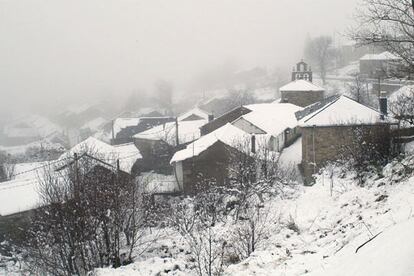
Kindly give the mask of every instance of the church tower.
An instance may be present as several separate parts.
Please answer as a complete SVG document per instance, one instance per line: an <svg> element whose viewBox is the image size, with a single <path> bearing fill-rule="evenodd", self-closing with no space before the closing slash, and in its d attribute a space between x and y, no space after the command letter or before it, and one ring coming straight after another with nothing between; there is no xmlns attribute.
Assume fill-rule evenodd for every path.
<svg viewBox="0 0 414 276"><path fill-rule="evenodd" d="M292 81L299 80L305 80L311 82L312 82L312 71L310 66L302 60L300 62L296 64L292 71Z"/></svg>

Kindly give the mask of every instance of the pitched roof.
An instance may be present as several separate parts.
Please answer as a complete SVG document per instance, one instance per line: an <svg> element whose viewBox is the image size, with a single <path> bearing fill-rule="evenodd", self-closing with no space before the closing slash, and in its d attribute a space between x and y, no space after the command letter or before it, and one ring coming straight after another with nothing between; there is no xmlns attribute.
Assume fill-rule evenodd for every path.
<svg viewBox="0 0 414 276"><path fill-rule="evenodd" d="M360 58L360 60L401 60L401 58L387 51L386 51L379 54L367 54Z"/></svg>
<svg viewBox="0 0 414 276"><path fill-rule="evenodd" d="M235 146L239 142L241 142L246 139L250 139L251 136L245 132L229 123L206 135L201 137L197 140L187 146L186 148L175 153L170 162L172 163L185 160L199 155L217 142L220 141L230 146Z"/></svg>
<svg viewBox="0 0 414 276"><path fill-rule="evenodd" d="M312 83L308 81L304 80L300 79L302 80L296 80L289 83L281 87L279 90L283 92L284 91L324 91L325 89Z"/></svg>
<svg viewBox="0 0 414 276"><path fill-rule="evenodd" d="M142 158L140 152L136 146L132 143L122 144L113 146L103 142L93 137L89 137L89 138L73 147L68 151L60 156L58 160L62 160L63 164L66 159L72 158L75 153L79 155L86 153L109 164L116 165L118 159L120 163L120 170L130 173L133 165L135 161Z"/></svg>
<svg viewBox="0 0 414 276"><path fill-rule="evenodd" d="M159 125L137 134L132 137L137 138L153 140L161 140L171 145L175 145L176 141L176 122L170 122L165 124ZM178 121L179 143L187 143L199 138L200 136L200 127L206 124L208 120L202 119L203 120L187 121Z"/></svg>
<svg viewBox="0 0 414 276"><path fill-rule="evenodd" d="M210 113L201 109L197 107L194 108L184 113L177 117L178 121L181 121L186 119L192 115L196 115L196 116L201 118L202 119L208 120L209 118Z"/></svg>
<svg viewBox="0 0 414 276"><path fill-rule="evenodd" d="M372 108L359 103L352 99L345 96L341 96L319 109L300 120L299 124L301 127L322 126L347 125L377 124L385 121L381 119L381 113L378 111Z"/></svg>
<svg viewBox="0 0 414 276"><path fill-rule="evenodd" d="M297 126L297 120L295 116L295 113L303 109L302 108L293 104L287 103L271 103L269 104L264 104L256 105L253 109L253 111L241 117L235 121L242 119L247 121L266 132L268 134L275 135L279 134L288 128L293 128Z"/></svg>

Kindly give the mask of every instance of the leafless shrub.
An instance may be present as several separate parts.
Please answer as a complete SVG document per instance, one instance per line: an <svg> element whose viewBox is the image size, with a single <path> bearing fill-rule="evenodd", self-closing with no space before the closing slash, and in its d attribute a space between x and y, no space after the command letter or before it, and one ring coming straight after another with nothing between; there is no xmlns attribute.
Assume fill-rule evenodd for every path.
<svg viewBox="0 0 414 276"><path fill-rule="evenodd" d="M280 221L270 209L258 204L251 208L247 209L243 220L237 221L232 229L232 248L236 256L241 260L248 258L253 251L263 248L263 247L271 232L277 231L280 224Z"/></svg>
<svg viewBox="0 0 414 276"><path fill-rule="evenodd" d="M219 209L213 204L218 197L213 192L207 191L199 194L190 199L179 203L173 207L176 211L172 215L170 220L173 226L183 237L191 251L192 261L194 261L196 273L201 276L206 275L210 276L215 275L222 275L224 268L224 258L228 244L225 238L220 231L220 229L217 225Z"/></svg>
<svg viewBox="0 0 414 276"><path fill-rule="evenodd" d="M40 180L40 187L39 192L42 198L44 207L35 210L32 218L32 222L27 235L27 239L23 247L29 255L28 266L36 273L44 273L54 275L84 275L95 268L109 266L117 267L132 261L134 249L139 245L139 241L143 234L143 225L146 215L142 190L142 186L121 170L97 158L86 153L67 162L60 169L52 168L46 169Z"/></svg>
<svg viewBox="0 0 414 276"><path fill-rule="evenodd" d="M360 185L363 185L366 177L373 173L377 174L381 173L383 167L389 160L393 153L392 153L390 148L391 136L389 129L380 126L374 127L369 127L359 126L353 128L350 137L350 143L343 146L340 153L340 157L337 162L347 166L355 172Z"/></svg>

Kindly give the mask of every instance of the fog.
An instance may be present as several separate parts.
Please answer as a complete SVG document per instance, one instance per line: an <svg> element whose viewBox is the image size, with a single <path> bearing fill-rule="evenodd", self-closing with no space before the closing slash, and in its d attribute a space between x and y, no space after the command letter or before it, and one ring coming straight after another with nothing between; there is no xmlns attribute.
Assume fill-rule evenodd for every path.
<svg viewBox="0 0 414 276"><path fill-rule="evenodd" d="M207 70L214 70L225 64L231 63L240 69L255 66L277 67L285 69L288 73L294 62L302 57L303 43L307 36L324 34L335 35L336 41L340 39L340 34L349 25L357 0L348 1L330 0L186 0L116 1L94 0L85 1L29 0L0 0L0 80L1 108L14 109L28 104L50 106L70 102L90 101L96 99L109 98L116 94L121 98L138 89L151 90L155 80L161 78L174 82L175 90L191 93L190 85L196 76Z"/></svg>

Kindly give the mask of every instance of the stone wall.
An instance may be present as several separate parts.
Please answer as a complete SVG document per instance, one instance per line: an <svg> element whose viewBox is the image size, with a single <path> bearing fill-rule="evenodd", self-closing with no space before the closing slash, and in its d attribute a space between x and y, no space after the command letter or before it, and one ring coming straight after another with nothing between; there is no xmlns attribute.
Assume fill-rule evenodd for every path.
<svg viewBox="0 0 414 276"><path fill-rule="evenodd" d="M283 102L287 102L301 107L305 107L309 105L323 100L324 98L324 91L281 91L281 97Z"/></svg>
<svg viewBox="0 0 414 276"><path fill-rule="evenodd" d="M327 161L334 161L346 156L357 140L356 135L358 127L364 135L357 141L364 141L381 146L381 151L388 151L390 147L389 134L390 129L389 125L381 125L349 126L308 127L301 128L302 136L302 167L304 176L305 184L309 184L313 182L312 174L317 173L319 169L325 165Z"/></svg>

